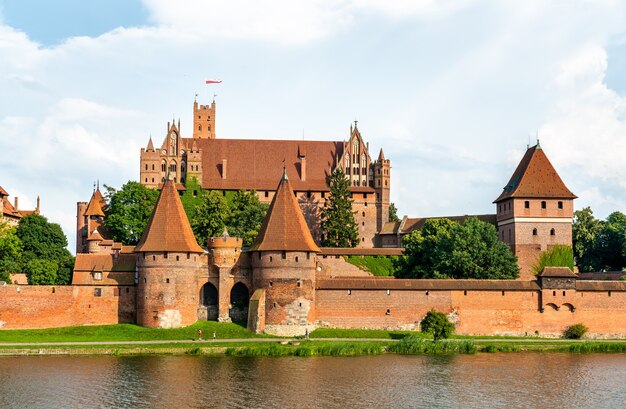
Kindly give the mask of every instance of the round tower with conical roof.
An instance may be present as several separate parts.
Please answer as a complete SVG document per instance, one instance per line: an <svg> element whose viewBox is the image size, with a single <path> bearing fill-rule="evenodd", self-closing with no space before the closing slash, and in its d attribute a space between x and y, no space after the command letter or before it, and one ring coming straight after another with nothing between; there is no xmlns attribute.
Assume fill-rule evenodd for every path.
<svg viewBox="0 0 626 409"><path fill-rule="evenodd" d="M316 319L315 304L315 279L317 263L317 254L321 251L314 241L296 199L286 172L283 175L257 238L250 250L254 288L264 292L264 326L264 332L273 334L287 336L304 334L307 328L312 329Z"/></svg>
<svg viewBox="0 0 626 409"><path fill-rule="evenodd" d="M172 328L190 325L197 321L199 298L198 280L203 268L204 250L197 244L173 181L167 180L164 184L148 224L135 250L137 254L137 323L142 326L151 327Z"/></svg>

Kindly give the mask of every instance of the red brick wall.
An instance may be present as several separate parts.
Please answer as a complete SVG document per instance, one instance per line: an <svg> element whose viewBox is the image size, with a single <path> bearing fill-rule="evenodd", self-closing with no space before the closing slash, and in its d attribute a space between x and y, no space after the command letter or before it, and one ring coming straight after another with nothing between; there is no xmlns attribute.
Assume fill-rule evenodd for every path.
<svg viewBox="0 0 626 409"><path fill-rule="evenodd" d="M82 286L25 286L10 285L0 288L0 329L24 329L58 327L84 325L98 325L134 322L135 300L135 292L134 287L126 286L104 286L100 287ZM101 296L95 296L94 289L101 288Z"/></svg>
<svg viewBox="0 0 626 409"><path fill-rule="evenodd" d="M578 292L566 289L566 295L562 296L563 290L556 290L557 295L543 294L543 305L553 303L558 306L558 311L548 305L540 312L540 291L503 291L479 291L447 290L439 291L427 290L389 290L371 290L317 290L316 295L317 322L323 326L349 328L414 329L427 311L433 308L448 314L457 325L457 333L469 335L533 335L537 333L546 336L560 336L568 325L583 323L589 327L589 335L600 337L626 337L626 292L596 292ZM573 304L574 312L569 308L565 303Z"/></svg>

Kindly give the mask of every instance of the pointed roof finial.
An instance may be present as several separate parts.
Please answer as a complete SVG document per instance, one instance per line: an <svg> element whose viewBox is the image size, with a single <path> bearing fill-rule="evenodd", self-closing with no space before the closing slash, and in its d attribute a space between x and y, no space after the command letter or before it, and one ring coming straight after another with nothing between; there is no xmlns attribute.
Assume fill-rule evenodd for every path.
<svg viewBox="0 0 626 409"><path fill-rule="evenodd" d="M194 102L197 102L198 93L196 92L195 91Z"/></svg>
<svg viewBox="0 0 626 409"><path fill-rule="evenodd" d="M284 180L288 180L288 177L286 171L286 159L283 159L283 174L282 179Z"/></svg>
<svg viewBox="0 0 626 409"><path fill-rule="evenodd" d="M94 180L93 185L93 192L97 191L96 190L96 183Z"/></svg>
<svg viewBox="0 0 626 409"><path fill-rule="evenodd" d="M354 122L354 129L356 130L357 128L358 120L355 119Z"/></svg>
<svg viewBox="0 0 626 409"><path fill-rule="evenodd" d="M97 189L95 190L99 190L99 179L97 179Z"/></svg>

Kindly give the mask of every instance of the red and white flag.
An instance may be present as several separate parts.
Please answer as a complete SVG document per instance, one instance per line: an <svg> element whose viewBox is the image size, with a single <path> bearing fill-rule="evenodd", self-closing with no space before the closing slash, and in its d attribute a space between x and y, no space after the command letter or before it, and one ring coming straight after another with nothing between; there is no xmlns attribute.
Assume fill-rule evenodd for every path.
<svg viewBox="0 0 626 409"><path fill-rule="evenodd" d="M205 82L205 84L215 84L223 82L221 81L223 80L211 79L207 79Z"/></svg>

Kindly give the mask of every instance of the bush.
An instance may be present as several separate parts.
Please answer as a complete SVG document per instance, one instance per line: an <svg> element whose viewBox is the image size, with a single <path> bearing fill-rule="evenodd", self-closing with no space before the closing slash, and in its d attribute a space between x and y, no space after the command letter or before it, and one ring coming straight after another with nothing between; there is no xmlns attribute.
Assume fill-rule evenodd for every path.
<svg viewBox="0 0 626 409"><path fill-rule="evenodd" d="M436 311L433 309L427 313L421 322L421 331L424 333L428 333L432 334L435 341L442 339L447 339L455 331L455 325L449 321L447 317L444 313Z"/></svg>
<svg viewBox="0 0 626 409"><path fill-rule="evenodd" d="M563 336L567 339L581 339L585 334L588 330L588 329L584 324L580 323L569 326L567 329L566 329Z"/></svg>
<svg viewBox="0 0 626 409"><path fill-rule="evenodd" d="M552 248L540 254L538 261L532 267L534 273L537 274L541 273L545 267L567 267L573 271L574 261L573 250L571 246L561 245L554 245Z"/></svg>

